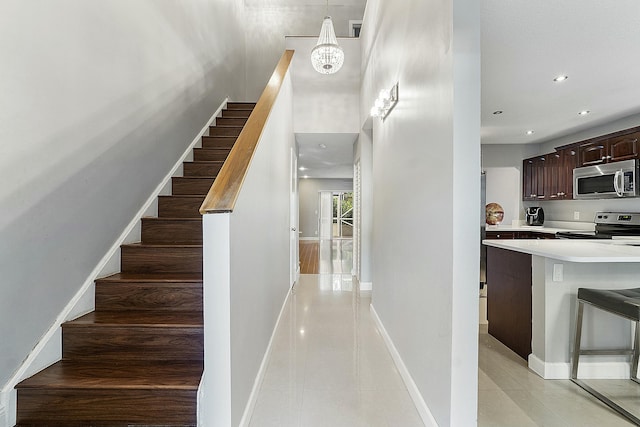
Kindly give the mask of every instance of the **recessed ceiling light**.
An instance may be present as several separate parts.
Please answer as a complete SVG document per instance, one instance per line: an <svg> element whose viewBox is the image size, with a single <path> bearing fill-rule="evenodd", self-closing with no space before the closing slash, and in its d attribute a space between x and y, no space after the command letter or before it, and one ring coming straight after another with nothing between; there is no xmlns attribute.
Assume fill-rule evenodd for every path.
<svg viewBox="0 0 640 427"><path fill-rule="evenodd" d="M307 168L303 166L300 166L299 169L301 171L307 170Z"/></svg>
<svg viewBox="0 0 640 427"><path fill-rule="evenodd" d="M499 115L503 113L503 111L501 110L497 110L492 113L495 115Z"/></svg>
<svg viewBox="0 0 640 427"><path fill-rule="evenodd" d="M591 112L588 110L582 110L584 111L580 111L578 114L582 116L588 115Z"/></svg>
<svg viewBox="0 0 640 427"><path fill-rule="evenodd" d="M526 133L527 135L531 135L534 134L534 130L527 130Z"/></svg>
<svg viewBox="0 0 640 427"><path fill-rule="evenodd" d="M553 79L553 81L557 82L561 82L566 80L569 77L566 75L560 75Z"/></svg>
<svg viewBox="0 0 640 427"><path fill-rule="evenodd" d="M304 175L303 177L302 175L302 178L307 179L310 177L308 175Z"/></svg>
<svg viewBox="0 0 640 427"><path fill-rule="evenodd" d="M327 147L327 145L323 143L320 143L319 146L321 149L326 149Z"/></svg>

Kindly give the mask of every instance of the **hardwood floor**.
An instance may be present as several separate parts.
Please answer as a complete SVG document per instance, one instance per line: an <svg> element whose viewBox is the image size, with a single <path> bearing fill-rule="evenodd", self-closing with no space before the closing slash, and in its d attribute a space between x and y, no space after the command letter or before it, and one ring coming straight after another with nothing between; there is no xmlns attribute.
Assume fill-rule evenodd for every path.
<svg viewBox="0 0 640 427"><path fill-rule="evenodd" d="M301 274L319 274L319 241L299 241L299 248L300 266Z"/></svg>

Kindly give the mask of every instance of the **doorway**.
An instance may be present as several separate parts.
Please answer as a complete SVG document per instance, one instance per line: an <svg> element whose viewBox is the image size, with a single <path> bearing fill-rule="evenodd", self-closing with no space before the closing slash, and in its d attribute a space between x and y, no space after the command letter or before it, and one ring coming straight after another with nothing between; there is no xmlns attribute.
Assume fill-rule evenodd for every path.
<svg viewBox="0 0 640 427"><path fill-rule="evenodd" d="M319 230L320 240L333 239L352 239L354 232L354 195L353 191L320 191L320 201Z"/></svg>

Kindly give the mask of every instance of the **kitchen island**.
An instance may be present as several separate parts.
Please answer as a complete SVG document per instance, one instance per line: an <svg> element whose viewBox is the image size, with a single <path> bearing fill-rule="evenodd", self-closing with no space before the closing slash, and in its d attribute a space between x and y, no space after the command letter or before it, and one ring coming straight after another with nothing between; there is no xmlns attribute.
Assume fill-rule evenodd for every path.
<svg viewBox="0 0 640 427"><path fill-rule="evenodd" d="M568 379L570 375L570 362L575 324L576 298L578 288L615 289L640 287L640 245L640 240L491 240L482 241L488 247L487 270L489 332L526 359L530 368L545 379ZM583 348L629 347L633 330L628 321L588 306L585 310L585 323L583 329ZM629 378L629 366L627 358L620 356L593 356L581 360L579 376L585 378Z"/></svg>

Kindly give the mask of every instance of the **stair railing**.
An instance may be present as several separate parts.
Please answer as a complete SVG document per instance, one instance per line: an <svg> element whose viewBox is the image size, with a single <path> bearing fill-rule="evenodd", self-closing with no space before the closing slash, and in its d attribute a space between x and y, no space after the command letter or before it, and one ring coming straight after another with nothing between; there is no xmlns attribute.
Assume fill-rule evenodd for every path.
<svg viewBox="0 0 640 427"><path fill-rule="evenodd" d="M291 156L296 154L292 120L293 113L292 86L289 68L294 51L287 50L282 56L273 74L200 208L203 220L205 367L198 395L198 426L227 427L247 424L265 356L283 303L289 293L291 236L290 217L291 184L295 171L291 170Z"/></svg>

